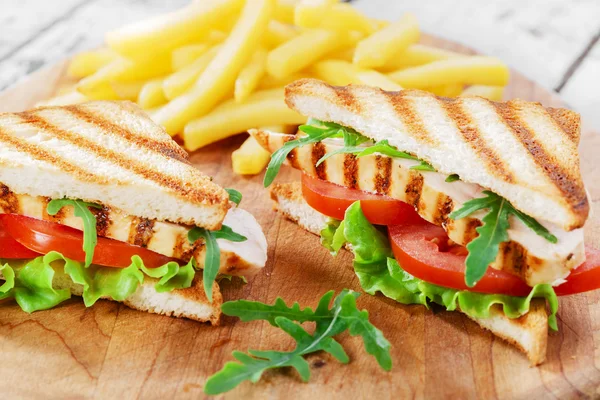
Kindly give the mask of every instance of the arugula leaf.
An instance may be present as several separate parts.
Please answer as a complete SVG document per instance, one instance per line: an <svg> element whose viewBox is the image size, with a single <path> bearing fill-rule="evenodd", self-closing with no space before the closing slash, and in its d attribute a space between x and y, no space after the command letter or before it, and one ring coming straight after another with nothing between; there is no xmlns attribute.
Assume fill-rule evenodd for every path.
<svg viewBox="0 0 600 400"><path fill-rule="evenodd" d="M216 239L224 239L233 242L243 242L247 240L247 237L244 236L233 231L230 227L226 225L222 225L221 229L218 231L212 231L212 233Z"/></svg>
<svg viewBox="0 0 600 400"><path fill-rule="evenodd" d="M363 151L363 147L357 147L363 143L369 141L369 139L363 136L348 128L340 128L339 131L343 136L344 140L344 146L334 151L328 153L321 157L316 164L317 167L323 162L332 156L339 154L350 154L359 153Z"/></svg>
<svg viewBox="0 0 600 400"><path fill-rule="evenodd" d="M420 164L410 167L409 169L415 170L424 171L436 172L436 169L430 164L425 161L421 160L419 160L420 162Z"/></svg>
<svg viewBox="0 0 600 400"><path fill-rule="evenodd" d="M418 158L407 153L398 150L394 147L389 144L388 140L383 140L376 143L372 146L368 147L361 152L357 156L358 158L373 154L374 153L380 153L390 157L394 157L401 158L405 159L418 160Z"/></svg>
<svg viewBox="0 0 600 400"><path fill-rule="evenodd" d="M310 308L301 309L297 302L290 307L279 297L273 305L243 300L224 303L222 309L226 315L241 317L242 321L264 320L283 330L296 340L296 348L290 352L248 350L248 354L237 352L232 353L239 362L227 362L223 369L208 379L204 389L206 394L215 395L231 390L246 379L256 383L267 369L291 366L297 370L304 381L310 379L310 371L307 361L301 356L321 350L326 351L342 363L349 363L349 358L341 345L333 337L347 329L352 336L361 335L367 352L375 357L383 369L390 371L392 364L390 353L390 344L379 330L368 321L368 312L358 310L356 303L357 293L345 289L335 298L332 308L328 308L334 295L333 291L327 292L321 299L315 311ZM312 335L293 321L300 322L316 322L316 329Z"/></svg>
<svg viewBox="0 0 600 400"><path fill-rule="evenodd" d="M558 309L558 300L551 285L541 284L534 286L527 297L519 297L496 294L486 294L467 291L461 291L435 285L416 278L401 268L397 261L393 258L389 242L365 217L361 209L353 204L347 211L345 217L336 232L329 232L330 237L339 236L341 231L345 242L351 243L351 249L355 256L354 267L362 288L369 294L374 295L378 292L403 304L420 304L427 307L431 302L440 304L450 311L458 309L474 318L488 318L493 304L502 304L504 314L509 318L517 318L529 312L530 303L533 298L545 298L550 307L549 325L552 329L557 330L556 314Z"/></svg>
<svg viewBox="0 0 600 400"><path fill-rule="evenodd" d="M212 293L213 285L220 268L220 249L215 237L212 232L200 227L196 227L188 232L188 239L193 245L199 238L203 238L206 247L204 268L203 269L203 286L209 302L212 302Z"/></svg>
<svg viewBox="0 0 600 400"><path fill-rule="evenodd" d="M229 200L233 202L237 205L238 205L238 207L242 200L242 193L234 189L230 188L226 188L225 191L227 191L229 195Z"/></svg>
<svg viewBox="0 0 600 400"><path fill-rule="evenodd" d="M206 246L205 261L203 272L203 283L205 292L209 301L212 302L212 290L213 284L218 274L220 267L220 249L216 239L222 239L234 242L242 242L248 239L244 236L235 232L229 227L223 224L219 231L210 231L199 227L195 227L188 232L188 239L191 244L195 243L198 239L203 238Z"/></svg>
<svg viewBox="0 0 600 400"><path fill-rule="evenodd" d="M90 210L90 208L102 209L100 205L79 200L65 199L54 199L49 202L47 206L47 211L49 215L56 215L64 206L72 206L74 209L74 215L82 219L83 225L83 249L85 253L85 266L88 267L91 265L97 241L97 232L96 228L97 220L95 215Z"/></svg>
<svg viewBox="0 0 600 400"><path fill-rule="evenodd" d="M504 198L490 191L483 191L486 197L474 199L465 203L462 208L450 214L450 218L457 220L464 218L479 210L486 209L490 210L482 220L483 225L477 228L478 236L466 246L469 253L466 260L465 283L472 288L485 274L490 263L494 261L498 254L500 244L509 240L508 232L510 215L514 215L536 233L552 243L556 243L558 239L534 219L517 210Z"/></svg>
<svg viewBox="0 0 600 400"><path fill-rule="evenodd" d="M320 142L325 139L341 135L339 127L332 127L333 124L328 124L328 126L319 127L311 125L302 125L298 128L300 130L308 135L291 141L286 142L283 146L273 153L267 168L264 180L264 186L267 187L271 184L277 175L283 163L286 159L288 155L293 149L301 147L308 144ZM323 123L319 121L309 120L309 122L323 124Z"/></svg>
<svg viewBox="0 0 600 400"><path fill-rule="evenodd" d="M450 182L454 182L460 180L460 178L458 174L450 174L445 180L445 182L452 183Z"/></svg>

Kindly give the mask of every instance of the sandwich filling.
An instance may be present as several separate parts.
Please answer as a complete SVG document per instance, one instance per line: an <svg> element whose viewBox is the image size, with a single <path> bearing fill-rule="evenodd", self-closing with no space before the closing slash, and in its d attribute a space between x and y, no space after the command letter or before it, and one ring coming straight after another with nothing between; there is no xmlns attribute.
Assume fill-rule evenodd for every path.
<svg viewBox="0 0 600 400"><path fill-rule="evenodd" d="M99 204L70 199L47 199L42 197L14 194L5 186L2 191L0 222L0 256L2 260L0 270L4 282L0 287L0 299L14 298L24 311L29 312L51 308L71 297L71 291L56 284L70 279L69 286L78 285L77 294L81 294L88 308L101 298L124 301L135 293L145 281L152 282L157 294L191 287L198 271L202 271L202 283L207 300L213 303L213 292L219 290L215 280L226 276L251 274L264 266L266 244L254 217L238 208L230 209L219 231L128 216L120 211ZM230 199L239 203L242 194L230 189Z"/></svg>
<svg viewBox="0 0 600 400"><path fill-rule="evenodd" d="M375 142L348 127L333 123L310 119L307 125L300 126L300 135L285 135L260 131L251 132L260 144L273 153L265 178L265 187L271 184L284 160L303 172L302 189L304 198L311 207L332 219L321 233L323 245L335 254L345 244L354 254L356 272L365 291L372 294L378 291L389 297L406 304L436 302L451 310L458 309L475 318L485 318L494 304L501 304L508 318L517 318L527 313L532 297L545 297L550 307L549 325L556 330L555 314L558 306L554 285L565 294L578 291L565 281L573 269L583 264L586 258L582 229L566 230L554 224L534 219L519 210L503 197L478 185L461 181L458 175L440 173L426 161L392 146L386 140Z"/></svg>

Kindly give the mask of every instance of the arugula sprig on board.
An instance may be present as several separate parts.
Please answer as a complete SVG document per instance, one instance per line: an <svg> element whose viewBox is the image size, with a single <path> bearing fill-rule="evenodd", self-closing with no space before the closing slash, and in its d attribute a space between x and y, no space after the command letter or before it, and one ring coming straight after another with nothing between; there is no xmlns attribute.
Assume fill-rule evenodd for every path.
<svg viewBox="0 0 600 400"><path fill-rule="evenodd" d="M212 294L213 284L218 274L220 267L220 250L217 239L223 239L234 242L243 242L247 240L246 237L233 231L228 225L222 225L221 229L217 231L210 231L204 228L195 227L188 232L188 239L191 244L195 243L198 239L203 238L206 246L205 260L203 272L203 286L209 302L212 302Z"/></svg>
<svg viewBox="0 0 600 400"><path fill-rule="evenodd" d="M208 379L204 388L205 394L214 395L224 393L234 388L246 379L254 383L258 381L266 370L270 369L290 366L296 369L304 381L309 381L310 371L308 363L302 356L321 350L326 351L342 363L349 363L349 358L341 345L333 337L347 330L352 336L361 335L367 352L375 357L382 368L388 371L393 367L390 352L390 344L379 330L368 321L368 311L357 309L356 299L360 294L344 289L334 300L332 308L328 308L335 292L329 291L321 298L317 307L314 311L310 308L301 309L297 302L289 308L282 299L278 298L273 306L257 302L242 300L224 303L222 307L223 314L239 317L243 321L265 320L286 332L296 340L296 348L289 352L249 350L248 354L236 351L232 354L238 361L226 363L223 369ZM309 333L297 323L316 322L316 328L313 334Z"/></svg>
<svg viewBox="0 0 600 400"><path fill-rule="evenodd" d="M64 199L53 199L47 205L47 213L53 216L57 214L64 206L72 206L74 210L74 215L82 219L83 225L83 249L85 253L85 266L89 267L92 263L94 253L97 242L97 219L93 212L89 208L101 209L102 206L94 203L86 202L80 200Z"/></svg>
<svg viewBox="0 0 600 400"><path fill-rule="evenodd" d="M459 209L450 214L450 218L457 220L464 218L479 210L489 209L488 214L482 219L483 225L476 229L479 235L467 245L468 255L466 261L465 282L469 287L473 287L484 276L489 264L495 260L498 254L500 244L509 240L508 232L510 215L515 216L536 233L552 243L557 243L557 238L533 218L528 216L517 210L504 198L490 191L484 191L485 197L474 199L467 202Z"/></svg>

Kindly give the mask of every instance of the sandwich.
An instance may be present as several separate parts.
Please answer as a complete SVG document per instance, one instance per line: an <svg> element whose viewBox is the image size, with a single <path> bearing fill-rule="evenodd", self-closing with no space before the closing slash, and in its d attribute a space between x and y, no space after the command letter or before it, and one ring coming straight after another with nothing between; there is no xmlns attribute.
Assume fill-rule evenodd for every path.
<svg viewBox="0 0 600 400"><path fill-rule="evenodd" d="M99 299L115 300L137 310L219 324L223 299L218 282L223 277L249 277L261 270L266 262L266 240L259 225L252 215L238 207L242 194L232 189L223 189L191 164L187 155L168 134L132 103L98 101L63 107L43 107L24 112L0 114L0 275L0 299L14 299L24 311L31 312L53 308L73 295L82 296L86 306L90 307Z"/></svg>
<svg viewBox="0 0 600 400"><path fill-rule="evenodd" d="M535 366L545 360L548 328L557 329L558 296L598 288L598 279L589 279L598 267L598 252L584 246L583 228L590 211L589 200L580 173L578 149L580 117L574 112L519 100L500 103L477 97L445 98L417 90L390 92L366 86L334 87L318 80L304 79L287 86L285 95L287 106L309 118L296 135L254 129L250 134L273 155L265 176L265 186L270 186L284 161L302 172L302 182L276 184L270 189L275 209L310 232L321 235L321 243L335 255L344 247L355 255L353 266L363 289L370 294L380 293L403 304L439 304L448 310L461 312L487 330L520 348Z"/></svg>

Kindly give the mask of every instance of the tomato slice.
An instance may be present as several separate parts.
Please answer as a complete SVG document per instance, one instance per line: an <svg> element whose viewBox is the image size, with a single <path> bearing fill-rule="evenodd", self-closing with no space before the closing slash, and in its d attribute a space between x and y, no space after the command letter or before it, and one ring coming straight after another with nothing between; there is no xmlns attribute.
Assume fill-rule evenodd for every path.
<svg viewBox="0 0 600 400"><path fill-rule="evenodd" d="M580 293L600 288L600 250L597 250L590 247L586 247L586 261L580 266L573 270L567 278L568 281L554 288L557 295L567 295Z"/></svg>
<svg viewBox="0 0 600 400"><path fill-rule="evenodd" d="M0 258L11 259L22 259L35 258L41 255L29 249L22 245L18 242L9 234L6 231L0 224Z"/></svg>
<svg viewBox="0 0 600 400"><path fill-rule="evenodd" d="M355 189L351 189L302 174L302 183L303 197L310 206L323 214L336 219L343 220L346 209L357 200L361 200L361 208L366 218L372 223L378 225L416 224L424 221L410 204L382 195L374 194Z"/></svg>
<svg viewBox="0 0 600 400"><path fill-rule="evenodd" d="M441 286L461 290L466 290L483 293L504 294L515 296L527 296L531 289L520 278L506 272L489 268L483 278L472 289L465 284L465 268L466 252L463 246L449 245L446 233L441 227L428 223L415 225L397 225L388 227L394 254L401 267L412 275L427 282Z"/></svg>
<svg viewBox="0 0 600 400"><path fill-rule="evenodd" d="M16 241L28 249L37 253L46 254L52 251L56 251L71 259L81 261L85 261L85 254L82 248L83 242L83 232L60 224L12 214L0 214L0 223L6 233L13 237ZM131 245L123 242L98 236L98 243L94 253L93 264L112 267L126 267L131 265L131 257L135 255L140 256L147 268L153 268L161 266L168 262L177 260L140 247Z"/></svg>

